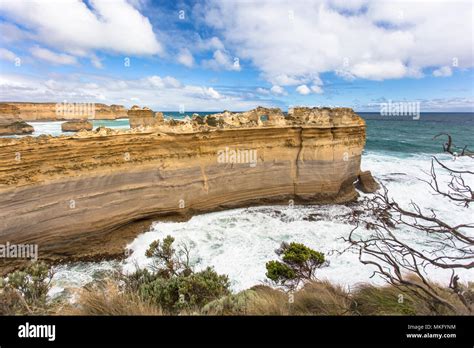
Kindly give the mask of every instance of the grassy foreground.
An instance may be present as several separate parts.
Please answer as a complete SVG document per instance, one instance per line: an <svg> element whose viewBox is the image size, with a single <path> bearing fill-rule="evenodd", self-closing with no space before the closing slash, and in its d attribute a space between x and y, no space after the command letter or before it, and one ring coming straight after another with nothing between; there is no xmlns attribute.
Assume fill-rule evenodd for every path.
<svg viewBox="0 0 474 348"><path fill-rule="evenodd" d="M360 285L350 293L338 286L325 281L310 281L301 289L290 295L284 291L267 286L259 285L235 294L228 295L212 301L200 307L188 308L172 314L188 315L340 315L468 315L462 304L458 303L458 312L451 311L442 306L438 306L429 301L422 300L417 295L410 295L406 289L389 286L377 287L365 284ZM145 301L136 294L127 292L121 292L116 284L108 282L97 288L82 290L77 304L57 307L55 314L76 315L150 315L171 314L162 308L159 303ZM445 291L446 299L456 302L454 296Z"/></svg>
<svg viewBox="0 0 474 348"><path fill-rule="evenodd" d="M410 276L410 286L399 284L389 284L385 286L375 286L362 283L350 290L326 281L319 281L316 276L317 269L326 265L325 255L298 243L283 243L276 252L280 259L266 262L267 276L270 285L259 285L237 293L231 291L228 276L216 273L211 267L196 272L190 263L189 250L186 246L176 251L173 245L174 239L169 236L151 243L145 255L152 260L151 269L138 269L131 274L113 273L80 289L73 295L74 301L69 297L61 297L51 300L48 296L53 276L52 269L42 262L34 263L22 270L17 270L0 280L0 315L214 315L330 315L334 316L349 315L467 315L472 314L474 303L474 284L464 285L462 298L450 289L433 283L428 285L437 293L437 299L426 295L422 287L412 286L423 281L414 276Z"/></svg>

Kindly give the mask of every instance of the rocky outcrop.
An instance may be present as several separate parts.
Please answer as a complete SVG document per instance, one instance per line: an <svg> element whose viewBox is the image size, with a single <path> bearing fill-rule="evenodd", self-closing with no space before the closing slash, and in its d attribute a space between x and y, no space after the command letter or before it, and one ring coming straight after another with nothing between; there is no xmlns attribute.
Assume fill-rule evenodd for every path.
<svg viewBox="0 0 474 348"><path fill-rule="evenodd" d="M17 135L30 134L34 132L34 128L30 125L23 121L15 118L4 118L0 120L0 136L11 135Z"/></svg>
<svg viewBox="0 0 474 348"><path fill-rule="evenodd" d="M164 122L163 113L159 112L154 112L150 109L146 107L142 108L138 106L134 105L128 112L127 114L129 118L130 128L149 127L155 127L163 124Z"/></svg>
<svg viewBox="0 0 474 348"><path fill-rule="evenodd" d="M34 103L12 102L4 102L0 104L0 119L12 115L24 121L51 121L62 120L85 119L110 119L127 118L127 109L120 105L108 105L97 103L67 103L63 102L53 103Z"/></svg>
<svg viewBox="0 0 474 348"><path fill-rule="evenodd" d="M59 258L92 257L106 253L120 252L128 239L140 231L127 229L149 219L188 217L193 214L237 207L262 204L312 203L341 203L353 200L358 196L354 186L360 171L361 154L365 143L365 122L350 109L299 109L287 119L278 112L259 109L239 114L229 113L179 121L166 120L159 126L121 131L102 128L92 132L82 131L71 137L29 137L21 139L0 138L0 243L38 243L40 257ZM135 110L131 117L153 118L149 110Z"/></svg>
<svg viewBox="0 0 474 348"><path fill-rule="evenodd" d="M373 193L380 189L380 185L376 182L372 175L370 171L361 171L358 177L358 180L355 187L365 193Z"/></svg>
<svg viewBox="0 0 474 348"><path fill-rule="evenodd" d="M92 123L86 120L78 120L76 121L68 121L61 124L61 128L63 132L77 132L83 130L87 130L89 131L93 129L93 127Z"/></svg>

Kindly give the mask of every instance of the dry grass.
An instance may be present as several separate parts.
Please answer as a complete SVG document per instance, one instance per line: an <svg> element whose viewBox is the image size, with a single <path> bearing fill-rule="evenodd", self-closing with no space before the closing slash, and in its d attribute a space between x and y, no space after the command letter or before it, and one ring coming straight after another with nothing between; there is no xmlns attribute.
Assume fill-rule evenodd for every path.
<svg viewBox="0 0 474 348"><path fill-rule="evenodd" d="M255 292L255 296L251 300L247 302L247 306L246 310L247 314L254 315L289 315L289 298L287 294L279 290L266 286L256 286L251 289Z"/></svg>
<svg viewBox="0 0 474 348"><path fill-rule="evenodd" d="M416 294L410 289L391 285L381 286L375 286L368 284L361 284L350 292L341 287L326 281L315 281L308 283L302 288L291 295L281 290L262 285L220 298L205 305L202 309L191 312L180 311L180 315L310 315L440 315L469 314L456 295L436 284L432 284L442 298L446 299L456 307L455 311ZM63 307L58 312L59 314L74 315L161 315L162 311L157 305L142 301L135 293L122 293L114 282L109 281L99 286L82 290L76 305Z"/></svg>
<svg viewBox="0 0 474 348"><path fill-rule="evenodd" d="M283 291L266 286L257 286L239 293L221 298L206 305L200 313L206 315L338 315L458 315L469 314L455 294L436 284L431 285L436 288L438 295L447 300L455 306L455 311L436 303L432 299L424 298L420 292L416 293L405 287L396 287L392 285L380 286L375 286L368 284L361 284L350 293L343 288L326 281L315 281L308 283L301 289L294 293L292 298Z"/></svg>
<svg viewBox="0 0 474 348"><path fill-rule="evenodd" d="M436 283L430 283L430 286L435 290L439 297L452 305L454 310L443 305L426 296L422 290L412 287L388 285L384 286L375 286L368 284L362 284L358 286L352 294L353 302L352 309L356 315L465 315L470 313L454 292ZM414 283L421 282L417 277L411 275L408 279Z"/></svg>
<svg viewBox="0 0 474 348"><path fill-rule="evenodd" d="M348 292L340 286L331 284L327 281L319 281L317 282L311 282L306 285L294 295L294 302L291 307L291 314L298 315L344 315L349 314L352 301Z"/></svg>
<svg viewBox="0 0 474 348"><path fill-rule="evenodd" d="M138 295L130 293L124 293L119 290L117 285L112 282L108 282L96 287L82 290L76 305L63 308L60 314L73 315L100 315L104 316L111 315L161 315L162 311L159 307L141 300Z"/></svg>

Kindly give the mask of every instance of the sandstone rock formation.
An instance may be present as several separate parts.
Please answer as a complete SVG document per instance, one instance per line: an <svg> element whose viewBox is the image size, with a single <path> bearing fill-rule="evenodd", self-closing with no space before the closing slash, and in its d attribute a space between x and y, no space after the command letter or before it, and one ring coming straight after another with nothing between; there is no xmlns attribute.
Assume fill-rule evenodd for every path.
<svg viewBox="0 0 474 348"><path fill-rule="evenodd" d="M380 187L380 186L375 180L372 175L370 171L361 171L358 177L358 180L355 187L365 193L373 193L377 191Z"/></svg>
<svg viewBox="0 0 474 348"><path fill-rule="evenodd" d="M286 119L278 109L259 109L243 113L226 113L203 117L197 116L183 121L167 120L157 126L136 128L125 131L102 128L92 132L82 131L73 136L0 139L0 243L38 243L40 257L56 258L89 257L106 254L121 253L127 240L122 231L151 218L188 216L202 212L260 204L288 204L291 199L296 203L341 203L353 200L358 196L354 186L360 171L361 154L365 143L365 122L350 109L296 109ZM132 108L130 118L156 119L151 110Z"/></svg>
<svg viewBox="0 0 474 348"><path fill-rule="evenodd" d="M163 117L163 113L159 112L154 112L150 109L146 107L141 108L135 105L128 111L129 122L131 128L146 127L154 127L163 124L164 120Z"/></svg>
<svg viewBox="0 0 474 348"><path fill-rule="evenodd" d="M92 123L86 120L78 120L76 121L68 121L61 124L61 128L63 132L77 132L83 130L87 130L89 131L93 129L93 127Z"/></svg>
<svg viewBox="0 0 474 348"><path fill-rule="evenodd" d="M115 119L127 117L127 109L120 105L113 105L109 106L104 104L82 103L64 103L60 102L56 103L34 103L12 102L4 102L0 104L0 119L12 115L24 121L52 121L61 120L84 119ZM60 112L64 110L72 112Z"/></svg>
<svg viewBox="0 0 474 348"><path fill-rule="evenodd" d="M23 121L15 118L4 118L0 120L0 136L9 135L15 135L30 134L34 132L34 128L30 125Z"/></svg>

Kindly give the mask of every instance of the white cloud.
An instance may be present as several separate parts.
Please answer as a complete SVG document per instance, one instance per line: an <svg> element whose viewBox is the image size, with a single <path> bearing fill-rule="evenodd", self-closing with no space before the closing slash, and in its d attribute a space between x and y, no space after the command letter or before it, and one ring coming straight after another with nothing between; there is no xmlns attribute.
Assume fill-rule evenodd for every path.
<svg viewBox="0 0 474 348"><path fill-rule="evenodd" d="M215 87L179 84L178 89L176 84L178 80L171 76L163 77L155 75L138 79L120 80L110 77L94 75L59 75L46 81L36 78L10 74L1 74L0 79L0 95L6 100L46 102L56 102L66 100L72 102L102 102L108 104L122 104L128 107L137 104L150 107L157 111L162 110L178 110L181 105L185 105L185 109L191 111L198 111L247 110L260 105L269 107L268 102L257 99L253 99L232 93L223 93Z"/></svg>
<svg viewBox="0 0 474 348"><path fill-rule="evenodd" d="M27 29L25 33L36 40L50 47L75 55L85 56L94 50L104 50L117 53L134 55L150 55L163 53L162 45L157 41L149 20L130 4L123 0L114 1L113 6L109 1L97 0L89 0L90 8L83 2L74 0L50 1L31 0L27 1L0 1L0 8L3 16Z"/></svg>
<svg viewBox="0 0 474 348"><path fill-rule="evenodd" d="M312 85L310 88L312 92L317 94L321 94L323 93L323 89L320 86L316 85Z"/></svg>
<svg viewBox="0 0 474 348"><path fill-rule="evenodd" d="M243 59L248 59L261 71L264 78L273 84L283 86L308 84L322 73L332 71L343 77L379 80L421 76L424 68L448 66L456 57L461 68L474 66L472 46L472 2L467 0L455 1L442 0L434 1L373 0L348 2L336 0L295 1L289 6L286 1L228 1L210 0L202 9L202 15L206 23L221 32L225 46ZM294 19L289 18L288 12L289 8L294 12Z"/></svg>
<svg viewBox="0 0 474 348"><path fill-rule="evenodd" d="M207 88L206 93L209 96L214 99L217 99L221 98L221 97L220 93L215 90L214 88L210 87L211 88Z"/></svg>
<svg viewBox="0 0 474 348"><path fill-rule="evenodd" d="M16 54L9 50L4 48L0 48L0 59L12 62L14 62L17 57Z"/></svg>
<svg viewBox="0 0 474 348"><path fill-rule="evenodd" d="M256 90L257 93L265 95L269 95L270 93L270 91L269 90L264 88L258 87Z"/></svg>
<svg viewBox="0 0 474 348"><path fill-rule="evenodd" d="M452 69L448 66L444 66L440 68L433 71L433 76L438 77L447 77L452 75Z"/></svg>
<svg viewBox="0 0 474 348"><path fill-rule="evenodd" d="M165 85L165 87L176 88L180 88L181 86L181 85L180 81L175 78L170 76L165 76L167 77L163 78L163 81Z"/></svg>
<svg viewBox="0 0 474 348"><path fill-rule="evenodd" d="M181 83L176 78L169 76L167 76L163 78L159 76L155 75L148 77L144 79L144 83L151 87L156 88L162 89L165 88L179 88L181 87Z"/></svg>
<svg viewBox="0 0 474 348"><path fill-rule="evenodd" d="M72 65L77 63L76 57L69 55L56 53L50 50L37 46L36 46L30 49L30 51L34 57L35 57L53 64L66 65Z"/></svg>
<svg viewBox="0 0 474 348"><path fill-rule="evenodd" d="M285 95L286 93L286 92L283 87L282 87L278 85L275 85L270 88L271 93L272 93L276 95Z"/></svg>
<svg viewBox="0 0 474 348"><path fill-rule="evenodd" d="M218 50L214 51L213 58L209 60L203 60L202 65L207 68L210 68L214 70L222 70L222 69L226 70L241 71L240 63L238 58L233 58L226 52L222 50L218 49Z"/></svg>
<svg viewBox="0 0 474 348"><path fill-rule="evenodd" d="M97 68L102 70L103 66L101 59L96 56L97 55L92 55L90 60L92 65Z"/></svg>
<svg viewBox="0 0 474 348"><path fill-rule="evenodd" d="M269 80L272 84L279 85L287 86L296 85L302 82L304 82L299 78L291 77L288 75L283 73L275 76L271 76L270 75Z"/></svg>
<svg viewBox="0 0 474 348"><path fill-rule="evenodd" d="M401 78L407 75L407 67L403 63L398 60L393 60L389 61L365 62L359 63L353 66L350 71L355 77L373 80L380 80L394 78Z"/></svg>
<svg viewBox="0 0 474 348"><path fill-rule="evenodd" d="M202 40L199 36L199 40L197 44L199 50L225 50L224 45L221 40L218 37L214 36L212 38Z"/></svg>
<svg viewBox="0 0 474 348"><path fill-rule="evenodd" d="M297 87L296 90L299 94L303 95L307 95L311 93L310 87L309 89L306 85L301 85Z"/></svg>
<svg viewBox="0 0 474 348"><path fill-rule="evenodd" d="M0 32L2 35L2 42L4 43L8 43L18 41L24 39L29 38L29 34L23 31L16 26L10 23L0 23Z"/></svg>
<svg viewBox="0 0 474 348"><path fill-rule="evenodd" d="M177 58L177 61L187 67L192 67L194 64L194 60L193 56L189 50L190 49L183 49L179 54Z"/></svg>

